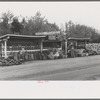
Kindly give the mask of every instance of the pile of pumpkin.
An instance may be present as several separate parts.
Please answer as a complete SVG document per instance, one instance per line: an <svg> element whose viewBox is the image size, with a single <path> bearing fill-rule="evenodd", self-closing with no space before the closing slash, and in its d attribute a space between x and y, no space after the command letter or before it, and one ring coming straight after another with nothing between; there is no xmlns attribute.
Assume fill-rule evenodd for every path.
<svg viewBox="0 0 100 100"><path fill-rule="evenodd" d="M90 44L86 44L86 48L89 52L90 53L93 55L99 55L100 53L100 43L88 43Z"/></svg>
<svg viewBox="0 0 100 100"><path fill-rule="evenodd" d="M59 57L56 57L54 58L54 54L56 54L52 51L54 50L46 50L48 51L39 52L41 51L35 52L25 52L21 54L19 53L21 52L15 53L11 53L8 58L5 58L1 57L0 60L0 64L1 66L5 66L18 65L24 63L22 62L37 60L45 60L50 59L60 58L64 58L64 56L62 52L60 50L59 55Z"/></svg>
<svg viewBox="0 0 100 100"><path fill-rule="evenodd" d="M20 60L16 60L12 58L14 57L9 56L11 57L6 58L2 58L4 57L0 58L0 64L1 66L5 66L18 65L22 63L22 61Z"/></svg>

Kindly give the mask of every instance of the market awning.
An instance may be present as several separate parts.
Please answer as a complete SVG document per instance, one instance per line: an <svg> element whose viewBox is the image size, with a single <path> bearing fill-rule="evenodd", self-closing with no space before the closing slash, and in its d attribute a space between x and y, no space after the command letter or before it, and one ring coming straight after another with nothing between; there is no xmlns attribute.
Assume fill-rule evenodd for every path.
<svg viewBox="0 0 100 100"><path fill-rule="evenodd" d="M68 38L68 40L77 41L90 41L92 39L90 38L75 38L72 37Z"/></svg>
<svg viewBox="0 0 100 100"><path fill-rule="evenodd" d="M11 34L7 34L2 36L1 35L0 40L12 38L10 39L18 39L16 38L21 39L36 39L45 38L45 36L35 36L23 35L19 35Z"/></svg>

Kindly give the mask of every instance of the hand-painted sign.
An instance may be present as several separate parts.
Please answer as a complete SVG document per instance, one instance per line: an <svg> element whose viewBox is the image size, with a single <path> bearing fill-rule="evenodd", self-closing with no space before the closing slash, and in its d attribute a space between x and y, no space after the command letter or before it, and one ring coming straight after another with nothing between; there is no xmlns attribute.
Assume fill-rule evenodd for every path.
<svg viewBox="0 0 100 100"><path fill-rule="evenodd" d="M60 34L60 31L53 31L49 32L39 32L34 34L36 35L40 35L44 36L51 35L55 35Z"/></svg>

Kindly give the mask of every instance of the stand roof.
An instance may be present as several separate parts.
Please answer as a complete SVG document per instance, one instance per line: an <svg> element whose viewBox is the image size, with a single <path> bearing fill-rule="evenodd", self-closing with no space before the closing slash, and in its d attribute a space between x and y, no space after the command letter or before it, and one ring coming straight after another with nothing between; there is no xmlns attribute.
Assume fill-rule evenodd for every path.
<svg viewBox="0 0 100 100"><path fill-rule="evenodd" d="M1 35L0 40L5 39L10 39L8 38L14 39L18 38L19 39L34 39L45 38L45 36L35 36L23 35L19 35L11 34L7 34L2 36Z"/></svg>

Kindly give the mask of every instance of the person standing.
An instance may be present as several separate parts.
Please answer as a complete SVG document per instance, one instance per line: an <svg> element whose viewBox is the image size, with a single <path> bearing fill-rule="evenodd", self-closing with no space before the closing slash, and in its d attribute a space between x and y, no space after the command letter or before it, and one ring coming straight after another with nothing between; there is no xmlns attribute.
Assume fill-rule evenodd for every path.
<svg viewBox="0 0 100 100"><path fill-rule="evenodd" d="M68 47L69 51L71 57L74 58L75 56L74 43L73 45L72 41Z"/></svg>
<svg viewBox="0 0 100 100"><path fill-rule="evenodd" d="M74 58L75 56L74 44L73 46L72 44L71 48L70 52L71 50L71 57Z"/></svg>

